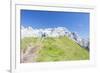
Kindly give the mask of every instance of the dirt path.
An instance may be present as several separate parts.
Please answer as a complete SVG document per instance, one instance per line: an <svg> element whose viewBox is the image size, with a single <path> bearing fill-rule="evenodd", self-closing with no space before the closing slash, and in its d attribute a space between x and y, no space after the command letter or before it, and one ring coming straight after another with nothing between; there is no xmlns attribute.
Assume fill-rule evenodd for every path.
<svg viewBox="0 0 100 73"><path fill-rule="evenodd" d="M21 63L30 63L35 62L35 60L37 56L38 50L41 49L42 45L41 47L41 44L36 44L35 46L31 45L30 44L25 52L24 54L22 50L21 53Z"/></svg>

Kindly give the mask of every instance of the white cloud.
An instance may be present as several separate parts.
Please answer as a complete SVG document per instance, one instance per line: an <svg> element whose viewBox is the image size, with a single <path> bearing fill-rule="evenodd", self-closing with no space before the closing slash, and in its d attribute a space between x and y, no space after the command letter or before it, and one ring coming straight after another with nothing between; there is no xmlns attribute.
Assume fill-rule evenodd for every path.
<svg viewBox="0 0 100 73"><path fill-rule="evenodd" d="M44 34L49 37L57 37L62 36L66 34L66 32L69 32L70 33L68 29L64 27L51 28L41 29L34 29L31 27L30 26L26 28L23 26L21 26L21 34L22 38L25 37L40 37Z"/></svg>

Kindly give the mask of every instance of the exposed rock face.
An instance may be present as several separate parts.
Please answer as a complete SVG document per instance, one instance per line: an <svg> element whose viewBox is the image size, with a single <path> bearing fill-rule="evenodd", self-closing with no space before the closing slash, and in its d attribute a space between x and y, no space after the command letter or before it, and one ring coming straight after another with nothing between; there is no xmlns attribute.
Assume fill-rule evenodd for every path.
<svg viewBox="0 0 100 73"><path fill-rule="evenodd" d="M21 38L28 37L55 37L66 36L78 43L79 45L89 50L89 40L85 40L81 38L80 37L76 32L72 32L67 29L68 28L62 27L53 28L39 29L34 29L31 27L26 28L22 26L21 29Z"/></svg>

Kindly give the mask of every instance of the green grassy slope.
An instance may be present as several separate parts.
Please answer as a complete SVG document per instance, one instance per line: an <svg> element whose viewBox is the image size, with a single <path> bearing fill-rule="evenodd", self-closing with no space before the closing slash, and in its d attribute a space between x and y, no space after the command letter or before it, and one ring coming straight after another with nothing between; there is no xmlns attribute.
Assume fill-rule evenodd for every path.
<svg viewBox="0 0 100 73"><path fill-rule="evenodd" d="M43 39L39 38L28 37L21 40L21 49L22 49L26 50L29 44L31 43L35 46L37 44L41 46L41 49L38 49L38 53L37 55L36 62L40 62L53 61L60 61L75 60L85 60L89 59L89 52L85 49L81 47L75 42L67 37L52 38L47 37L45 38L41 38Z"/></svg>

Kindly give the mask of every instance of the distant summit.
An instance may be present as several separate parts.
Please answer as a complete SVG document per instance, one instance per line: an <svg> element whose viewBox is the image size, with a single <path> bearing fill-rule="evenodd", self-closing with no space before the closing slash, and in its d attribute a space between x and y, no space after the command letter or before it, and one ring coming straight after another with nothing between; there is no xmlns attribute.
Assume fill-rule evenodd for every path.
<svg viewBox="0 0 100 73"><path fill-rule="evenodd" d="M26 28L22 26L21 27L21 38L28 37L54 37L67 36L68 37L77 43L81 46L89 50L89 40L85 40L81 38L80 37L76 32L72 32L67 29L68 28L62 27L51 28L39 29L33 29L33 28L29 26L30 27Z"/></svg>

